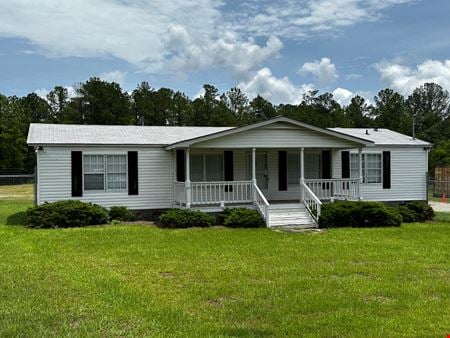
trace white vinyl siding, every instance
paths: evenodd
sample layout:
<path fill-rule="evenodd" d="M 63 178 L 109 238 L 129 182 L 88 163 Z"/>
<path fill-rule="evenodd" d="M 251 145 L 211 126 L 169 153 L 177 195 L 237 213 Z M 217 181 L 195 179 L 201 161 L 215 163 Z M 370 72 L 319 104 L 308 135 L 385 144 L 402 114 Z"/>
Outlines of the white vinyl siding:
<path fill-rule="evenodd" d="M 125 206 L 132 210 L 155 209 L 171 208 L 173 204 L 174 158 L 174 153 L 161 148 L 153 147 L 87 146 L 82 147 L 78 146 L 71 147 L 65 146 L 44 146 L 45 152 L 39 152 L 37 157 L 39 169 L 38 190 L 39 199 L 38 204 L 62 200 L 77 199 L 82 201 L 95 203 L 108 208 L 112 206 Z M 139 195 L 129 195 L 127 190 L 121 190 L 101 191 L 85 190 L 82 197 L 71 197 L 71 151 L 82 151 L 84 155 L 96 155 L 100 154 L 115 155 L 122 155 L 129 151 L 138 151 L 138 177 Z"/>
<path fill-rule="evenodd" d="M 216 153 L 218 154 L 192 154 L 190 158 L 191 170 L 190 169 L 191 182 L 209 182 L 224 181 L 224 171 L 223 154 Z"/>
<path fill-rule="evenodd" d="M 371 184 L 365 183 L 361 184 L 361 196 L 363 200 L 378 201 L 399 201 L 426 200 L 427 151 L 422 147 L 381 147 L 363 149 L 363 155 L 368 154 L 377 154 L 381 155 L 383 151 L 391 151 L 391 189 L 383 189 L 382 184 Z M 341 155 L 334 158 L 336 167 L 341 168 Z M 357 149 L 351 151 L 352 156 L 358 156 Z M 341 169 L 337 174 L 337 177 L 341 177 Z M 355 177 L 351 178 L 358 178 L 359 174 Z"/>
<path fill-rule="evenodd" d="M 300 145 L 306 148 L 350 148 L 357 147 L 357 143 L 345 140 L 341 138 L 302 127 L 294 126 L 290 124 L 278 122 L 273 124 L 222 137 L 193 144 L 190 148 L 210 148 L 208 149 L 219 148 L 236 149 L 243 148 L 250 149 L 254 147 L 259 148 L 276 148 L 280 149 L 293 148 L 299 149 Z"/>

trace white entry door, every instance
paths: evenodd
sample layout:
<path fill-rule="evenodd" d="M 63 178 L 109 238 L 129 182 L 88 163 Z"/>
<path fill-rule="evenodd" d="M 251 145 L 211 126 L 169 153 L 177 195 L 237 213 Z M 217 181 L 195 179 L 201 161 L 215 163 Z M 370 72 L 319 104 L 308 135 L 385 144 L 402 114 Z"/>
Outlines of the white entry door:
<path fill-rule="evenodd" d="M 256 178 L 258 187 L 262 190 L 268 190 L 268 182 L 269 178 L 268 173 L 268 169 L 267 152 L 256 152 Z M 247 178 L 248 180 L 252 179 L 252 153 L 247 153 Z"/>

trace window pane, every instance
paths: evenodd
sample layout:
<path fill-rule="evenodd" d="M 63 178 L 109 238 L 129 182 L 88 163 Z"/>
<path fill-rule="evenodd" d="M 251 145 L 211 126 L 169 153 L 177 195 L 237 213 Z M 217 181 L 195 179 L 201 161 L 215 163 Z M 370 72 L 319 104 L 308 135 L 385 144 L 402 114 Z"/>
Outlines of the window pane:
<path fill-rule="evenodd" d="M 296 154 L 290 153 L 292 154 L 288 154 L 287 162 L 287 166 L 288 184 L 292 185 L 299 184 L 300 176 L 300 154 Z"/>
<path fill-rule="evenodd" d="M 223 181 L 223 155 L 221 154 L 206 154 L 205 157 L 206 180 L 207 181 Z"/>
<path fill-rule="evenodd" d="M 305 161 L 305 178 L 308 179 L 320 179 L 321 177 L 320 164 L 320 154 L 317 153 L 315 154 L 308 153 L 304 155 Z"/>
<path fill-rule="evenodd" d="M 127 188 L 126 155 L 107 155 L 107 186 L 109 190 L 126 190 Z"/>
<path fill-rule="evenodd" d="M 104 190 L 104 174 L 85 174 L 84 177 L 84 189 L 87 190 Z"/>
<path fill-rule="evenodd" d="M 84 155 L 83 159 L 84 165 L 84 190 L 104 190 L 104 155 Z"/>
<path fill-rule="evenodd" d="M 359 178 L 359 154 L 351 154 L 350 161 L 350 177 L 353 178 Z"/>
<path fill-rule="evenodd" d="M 199 182 L 204 181 L 203 168 L 203 155 L 191 155 L 190 158 L 190 171 L 191 181 L 195 182 Z"/>

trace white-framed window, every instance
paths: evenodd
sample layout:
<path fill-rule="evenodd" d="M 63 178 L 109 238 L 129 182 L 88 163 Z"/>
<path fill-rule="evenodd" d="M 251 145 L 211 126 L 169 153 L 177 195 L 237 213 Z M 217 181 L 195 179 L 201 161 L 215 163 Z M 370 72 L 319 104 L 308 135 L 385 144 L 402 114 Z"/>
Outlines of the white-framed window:
<path fill-rule="evenodd" d="M 305 161 L 305 168 L 304 166 L 305 174 L 305 179 L 318 179 L 322 178 L 321 169 L 321 153 L 317 152 L 315 153 L 305 153 L 304 157 Z"/>
<path fill-rule="evenodd" d="M 363 179 L 363 183 L 382 183 L 382 157 L 381 153 L 368 153 L 366 154 L 362 154 L 362 165 Z M 350 161 L 350 171 L 351 178 L 359 178 L 359 154 L 351 154 Z"/>
<path fill-rule="evenodd" d="M 86 154 L 83 156 L 84 170 L 84 190 L 87 191 L 127 190 L 127 155 L 108 155 Z"/>
<path fill-rule="evenodd" d="M 190 154 L 190 173 L 191 181 L 196 182 L 215 182 L 224 180 L 224 165 L 223 154 Z"/>

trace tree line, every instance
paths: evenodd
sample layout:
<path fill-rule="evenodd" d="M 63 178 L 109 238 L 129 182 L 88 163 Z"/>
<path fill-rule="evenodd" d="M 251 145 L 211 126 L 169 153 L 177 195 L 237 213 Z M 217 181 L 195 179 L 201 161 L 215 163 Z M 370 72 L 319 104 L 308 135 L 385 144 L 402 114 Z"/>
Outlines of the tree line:
<path fill-rule="evenodd" d="M 320 127 L 388 128 L 409 135 L 413 134 L 413 124 L 416 137 L 432 142 L 435 146 L 430 157 L 430 168 L 439 165 L 450 165 L 450 94 L 437 84 L 427 83 L 417 88 L 407 97 L 389 88 L 381 90 L 374 98 L 374 103 L 370 104 L 361 96 L 354 96 L 348 105 L 344 106 L 338 103 L 331 93 L 320 93 L 314 90 L 304 95 L 298 105 L 288 104 L 275 105 L 259 95 L 251 100 L 238 88 L 233 88 L 221 94 L 215 86 L 207 84 L 203 86 L 204 92 L 199 98 L 191 99 L 181 92 L 166 88 L 154 89 L 146 81 L 139 84 L 131 93 L 127 93 L 117 83 L 109 82 L 94 77 L 75 86 L 75 95 L 70 96 L 66 87 L 56 86 L 44 99 L 33 92 L 23 97 L 0 95 L 0 168 L 14 168 L 32 171 L 35 165 L 34 150 L 26 146 L 26 139 L 30 123 L 58 123 L 81 124 L 118 125 L 216 126 L 240 126 L 266 120 L 281 115 Z"/>

